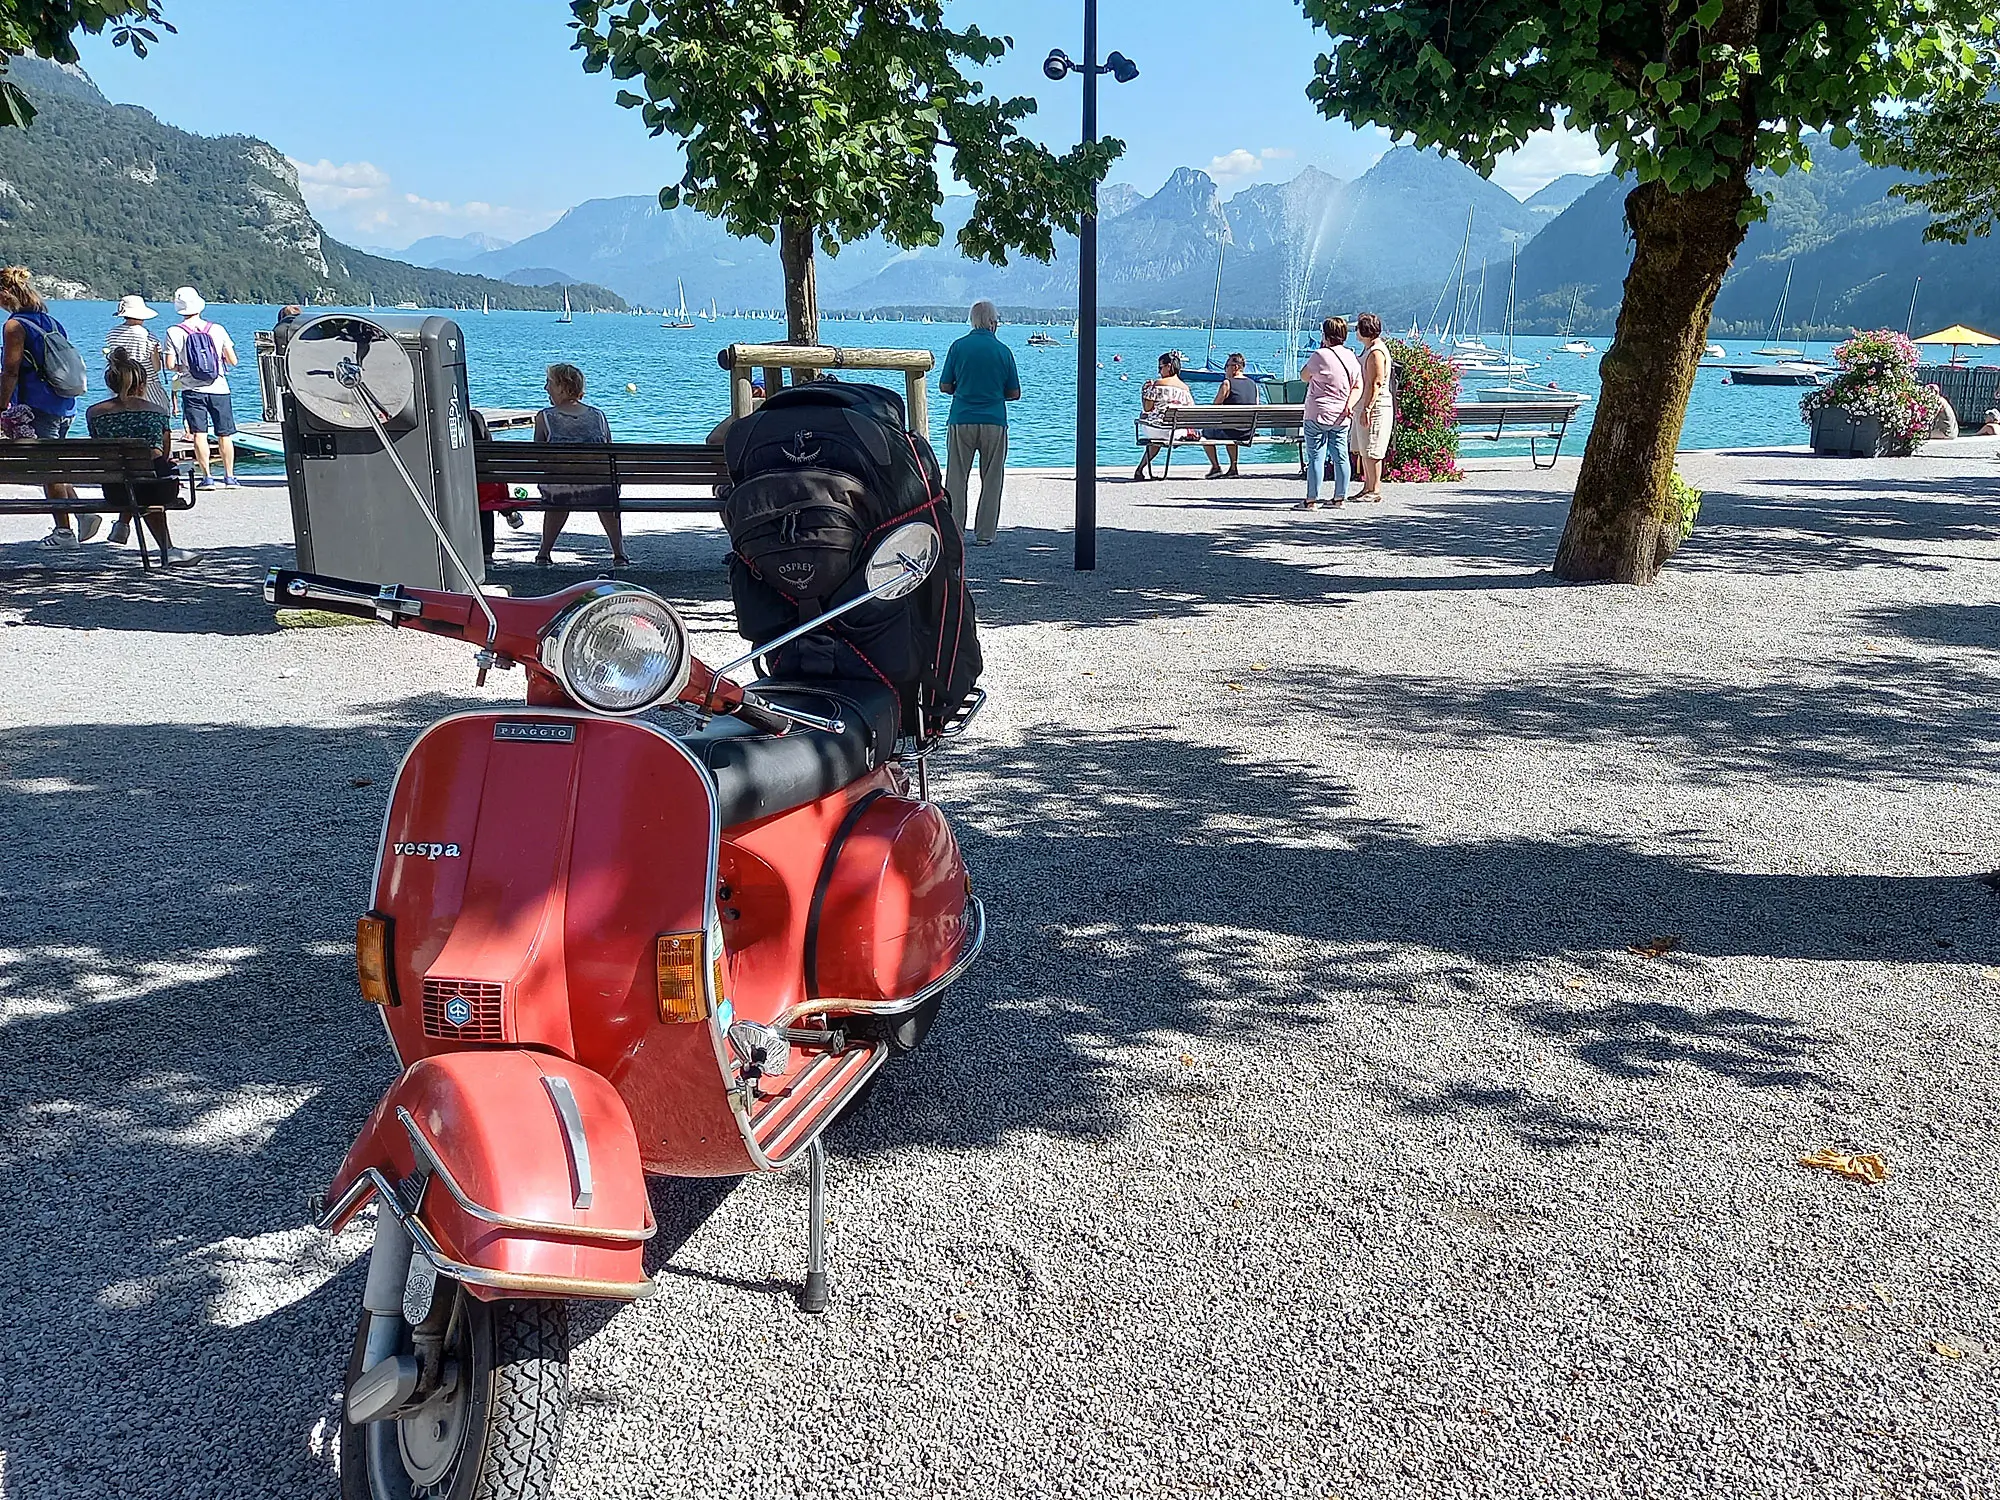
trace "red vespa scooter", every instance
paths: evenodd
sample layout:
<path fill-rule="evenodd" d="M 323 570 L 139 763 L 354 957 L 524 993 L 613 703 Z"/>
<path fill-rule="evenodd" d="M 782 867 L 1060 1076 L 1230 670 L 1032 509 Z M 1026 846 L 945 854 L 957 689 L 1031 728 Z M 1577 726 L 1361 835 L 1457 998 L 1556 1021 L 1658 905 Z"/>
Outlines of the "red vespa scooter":
<path fill-rule="evenodd" d="M 567 1298 L 634 1300 L 656 1292 L 642 1260 L 654 1228 L 645 1176 L 734 1176 L 809 1164 L 809 1248 L 802 1307 L 825 1308 L 823 1133 L 889 1060 L 923 1040 L 946 991 L 980 951 L 984 917 L 945 817 L 923 794 L 923 756 L 968 723 L 983 694 L 943 734 L 905 738 L 894 689 L 864 684 L 738 684 L 692 658 L 682 620 L 666 600 L 629 584 L 598 580 L 535 600 L 402 588 L 273 569 L 264 588 L 270 603 L 348 613 L 479 645 L 479 669 L 524 668 L 527 709 L 454 714 L 425 731 L 406 756 L 390 796 L 368 912 L 357 923 L 357 971 L 364 999 L 379 1007 L 402 1068 L 324 1195 L 321 1226 L 336 1232 L 372 1201 L 376 1232 L 344 1388 L 340 1483 L 346 1500 L 542 1496 L 555 1470 L 567 1383 Z M 756 656 L 870 600 L 900 598 L 927 577 L 941 550 L 936 530 L 922 520 L 897 527 L 873 552 L 862 597 L 758 648 Z M 700 727 L 678 734 L 642 715 L 677 703 Z"/>

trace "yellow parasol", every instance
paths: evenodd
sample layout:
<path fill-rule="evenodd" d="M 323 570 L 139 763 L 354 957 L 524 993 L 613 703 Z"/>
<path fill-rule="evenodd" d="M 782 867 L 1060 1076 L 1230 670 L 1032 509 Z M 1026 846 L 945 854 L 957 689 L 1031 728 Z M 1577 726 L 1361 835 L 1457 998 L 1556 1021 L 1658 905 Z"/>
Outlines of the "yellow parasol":
<path fill-rule="evenodd" d="M 1956 364 L 1962 359 L 1961 349 L 1966 346 L 1987 346 L 2000 345 L 2000 339 L 1963 325 L 1954 325 L 1914 340 L 1918 344 L 1931 344 L 1953 346 L 1951 361 Z"/>

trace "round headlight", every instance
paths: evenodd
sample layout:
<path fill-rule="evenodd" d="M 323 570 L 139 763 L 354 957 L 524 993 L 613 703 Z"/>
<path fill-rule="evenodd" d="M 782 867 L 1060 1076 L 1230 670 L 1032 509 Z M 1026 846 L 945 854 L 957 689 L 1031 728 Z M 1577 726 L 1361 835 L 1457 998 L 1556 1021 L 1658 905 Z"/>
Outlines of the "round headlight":
<path fill-rule="evenodd" d="M 688 680 L 690 665 L 685 628 L 672 606 L 647 591 L 608 584 L 563 612 L 551 625 L 541 644 L 541 663 L 555 674 L 569 695 L 584 706 L 601 713 L 616 715 L 638 714 L 679 693 Z"/>

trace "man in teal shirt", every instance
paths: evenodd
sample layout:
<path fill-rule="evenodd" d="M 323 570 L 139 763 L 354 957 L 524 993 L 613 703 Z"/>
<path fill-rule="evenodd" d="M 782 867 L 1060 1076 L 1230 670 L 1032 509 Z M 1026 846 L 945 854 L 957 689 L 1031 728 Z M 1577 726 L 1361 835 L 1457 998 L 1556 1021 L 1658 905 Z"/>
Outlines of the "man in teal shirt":
<path fill-rule="evenodd" d="M 972 331 L 949 346 L 940 372 L 939 391 L 952 397 L 948 421 L 946 485 L 954 516 L 963 529 L 967 521 L 969 484 L 974 456 L 978 457 L 981 488 L 973 539 L 980 545 L 991 545 L 999 521 L 1008 439 L 1006 404 L 1022 397 L 1014 353 L 997 337 L 998 313 L 992 301 L 983 299 L 972 305 L 969 316 Z"/>

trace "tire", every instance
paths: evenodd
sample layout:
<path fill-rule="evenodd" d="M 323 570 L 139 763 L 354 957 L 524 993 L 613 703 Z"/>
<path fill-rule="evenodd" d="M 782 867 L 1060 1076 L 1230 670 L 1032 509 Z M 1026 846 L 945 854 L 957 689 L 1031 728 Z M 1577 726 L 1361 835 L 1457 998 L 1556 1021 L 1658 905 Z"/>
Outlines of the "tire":
<path fill-rule="evenodd" d="M 566 1303 L 558 1300 L 520 1299 L 488 1303 L 454 1287 L 459 1306 L 450 1352 L 470 1374 L 446 1412 L 460 1429 L 445 1461 L 438 1458 L 447 1446 L 434 1442 L 428 1454 L 421 1444 L 413 1450 L 430 1461 L 419 1476 L 405 1456 L 421 1421 L 434 1441 L 441 1423 L 430 1415 L 353 1426 L 342 1413 L 339 1449 L 341 1500 L 541 1500 L 549 1493 L 558 1462 L 568 1389 L 569 1332 Z M 361 1314 L 347 1372 L 348 1387 L 358 1377 L 369 1317 Z"/>

